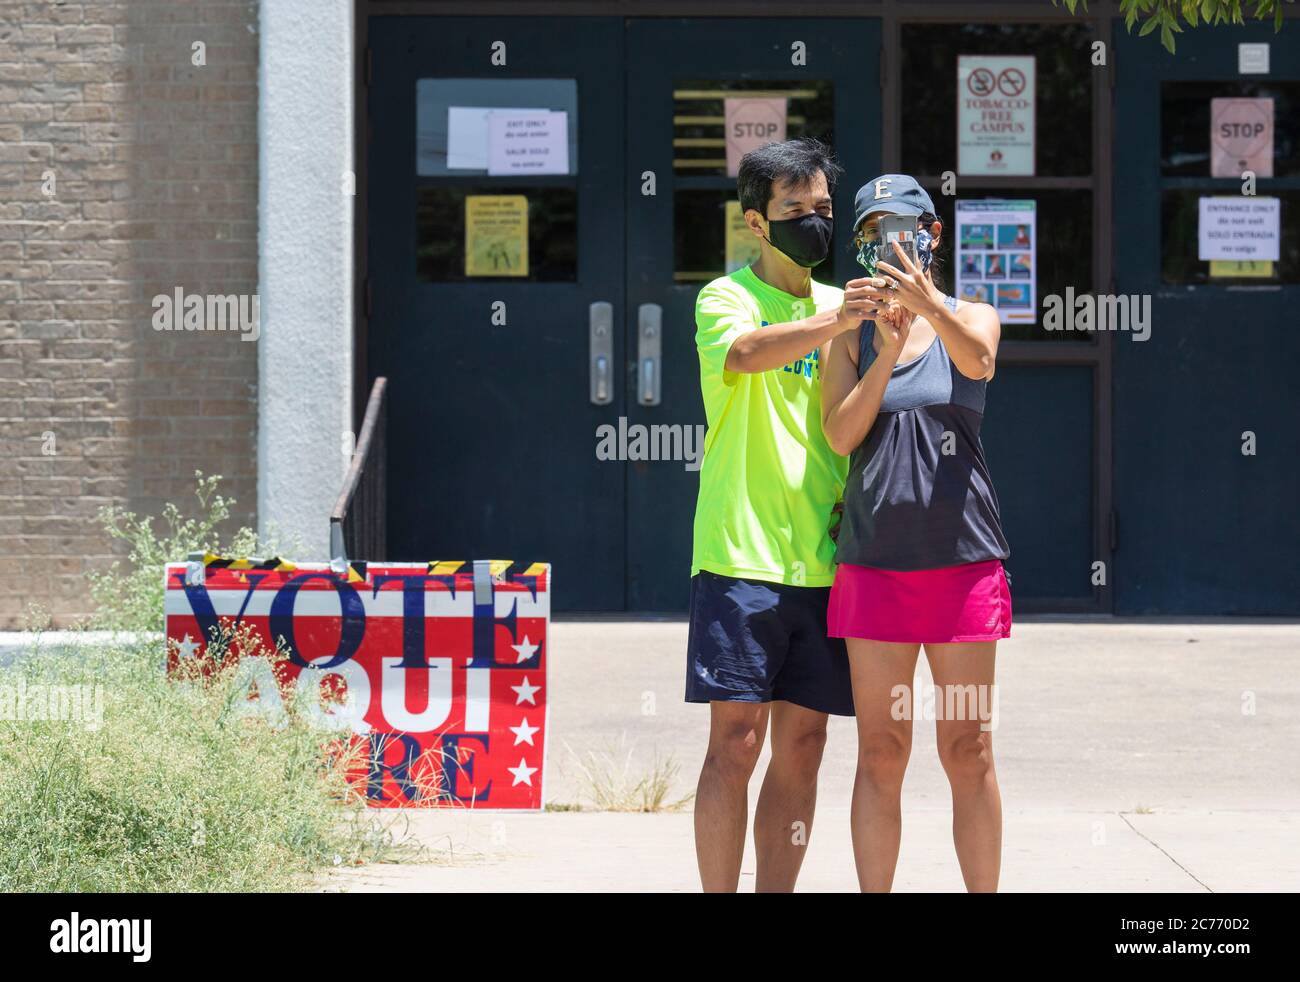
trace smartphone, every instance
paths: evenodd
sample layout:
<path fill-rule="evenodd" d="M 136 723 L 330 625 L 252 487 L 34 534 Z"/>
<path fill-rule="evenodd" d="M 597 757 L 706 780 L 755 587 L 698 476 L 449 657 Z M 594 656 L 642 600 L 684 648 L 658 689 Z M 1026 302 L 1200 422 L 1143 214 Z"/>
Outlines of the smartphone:
<path fill-rule="evenodd" d="M 905 215 L 884 215 L 878 224 L 883 245 L 880 257 L 883 261 L 897 268 L 905 270 L 892 245 L 897 241 L 913 263 L 917 263 L 917 221 L 915 216 Z"/>

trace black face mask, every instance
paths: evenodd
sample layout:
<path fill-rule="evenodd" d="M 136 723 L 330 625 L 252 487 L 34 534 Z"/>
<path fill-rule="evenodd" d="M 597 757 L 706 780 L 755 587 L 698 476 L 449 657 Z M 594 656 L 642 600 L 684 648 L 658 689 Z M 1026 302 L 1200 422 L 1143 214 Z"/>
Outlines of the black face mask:
<path fill-rule="evenodd" d="M 833 228 L 833 220 L 814 212 L 797 218 L 769 221 L 769 243 L 798 265 L 805 268 L 813 268 L 825 260 L 829 252 Z"/>

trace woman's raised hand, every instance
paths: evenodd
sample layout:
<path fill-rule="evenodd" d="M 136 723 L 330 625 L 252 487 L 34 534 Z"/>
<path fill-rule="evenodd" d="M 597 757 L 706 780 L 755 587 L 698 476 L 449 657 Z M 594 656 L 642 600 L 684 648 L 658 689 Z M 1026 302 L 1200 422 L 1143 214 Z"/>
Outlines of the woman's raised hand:
<path fill-rule="evenodd" d="M 898 266 L 892 265 L 881 260 L 877 262 L 877 270 L 886 277 L 888 298 L 905 307 L 914 314 L 924 314 L 942 301 L 942 297 L 929 279 L 898 243 L 893 242 L 894 251 L 898 259 Z"/>
<path fill-rule="evenodd" d="M 881 351 L 889 353 L 896 358 L 902 350 L 909 336 L 911 325 L 916 315 L 898 302 L 888 304 L 876 318 L 876 327 L 881 339 Z"/>

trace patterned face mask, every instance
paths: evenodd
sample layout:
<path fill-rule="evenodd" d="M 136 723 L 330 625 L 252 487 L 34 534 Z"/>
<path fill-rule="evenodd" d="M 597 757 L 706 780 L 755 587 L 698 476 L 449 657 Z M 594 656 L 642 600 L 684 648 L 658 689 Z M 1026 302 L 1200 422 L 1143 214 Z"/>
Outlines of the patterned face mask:
<path fill-rule="evenodd" d="M 857 260 L 866 270 L 869 277 L 877 276 L 877 263 L 882 259 L 898 268 L 900 261 L 891 248 L 888 256 L 882 256 L 883 244 L 878 235 L 873 238 L 865 238 L 858 250 Z M 922 272 L 928 271 L 932 258 L 932 249 L 933 237 L 927 229 L 920 229 L 917 234 L 917 254 L 920 261 Z"/>

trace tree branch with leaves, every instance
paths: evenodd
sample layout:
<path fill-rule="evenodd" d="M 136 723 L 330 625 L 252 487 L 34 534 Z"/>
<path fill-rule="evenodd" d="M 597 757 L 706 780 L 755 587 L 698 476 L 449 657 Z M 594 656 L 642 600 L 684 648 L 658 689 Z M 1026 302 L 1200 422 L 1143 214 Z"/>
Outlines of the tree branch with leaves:
<path fill-rule="evenodd" d="M 1138 36 L 1144 36 L 1159 30 L 1162 45 L 1171 53 L 1175 52 L 1175 35 L 1183 32 L 1185 25 L 1194 28 L 1201 24 L 1213 25 L 1226 24 L 1244 25 L 1247 16 L 1254 20 L 1273 20 L 1275 32 L 1280 31 L 1284 17 L 1283 3 L 1294 3 L 1294 0 L 1120 0 L 1120 12 L 1124 17 L 1126 29 L 1131 33 L 1135 24 L 1142 21 Z M 1053 6 L 1064 5 L 1072 16 L 1080 8 L 1087 13 L 1087 0 L 1052 0 Z"/>

